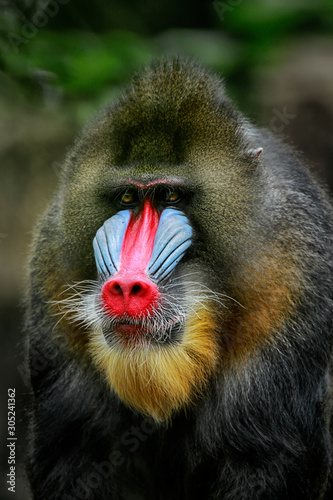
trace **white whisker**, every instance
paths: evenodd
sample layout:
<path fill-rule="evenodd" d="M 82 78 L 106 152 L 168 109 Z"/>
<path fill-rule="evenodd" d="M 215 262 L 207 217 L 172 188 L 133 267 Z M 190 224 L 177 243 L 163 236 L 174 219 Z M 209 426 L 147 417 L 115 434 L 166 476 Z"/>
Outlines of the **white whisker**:
<path fill-rule="evenodd" d="M 175 329 L 181 331 L 185 327 L 187 318 L 192 314 L 196 315 L 201 320 L 199 310 L 209 310 L 209 303 L 214 302 L 227 309 L 229 300 L 243 307 L 238 301 L 224 293 L 215 291 L 199 281 L 193 281 L 194 275 L 200 276 L 199 272 L 191 272 L 181 276 L 169 278 L 168 282 L 160 286 L 161 295 L 158 303 L 148 315 L 142 315 L 136 318 L 131 317 L 125 314 L 120 318 L 113 317 L 104 310 L 100 296 L 103 283 L 91 280 L 86 280 L 66 285 L 61 293 L 62 297 L 48 303 L 59 308 L 52 313 L 59 318 L 55 327 L 63 321 L 69 321 L 76 324 L 93 335 L 97 332 L 103 332 L 104 337 L 110 348 L 114 348 L 124 343 L 124 339 L 117 331 L 117 325 L 126 324 L 137 326 L 140 330 L 140 344 L 137 337 L 135 341 L 127 340 L 127 345 L 134 349 L 151 348 L 155 344 L 163 344 L 169 342 Z"/>

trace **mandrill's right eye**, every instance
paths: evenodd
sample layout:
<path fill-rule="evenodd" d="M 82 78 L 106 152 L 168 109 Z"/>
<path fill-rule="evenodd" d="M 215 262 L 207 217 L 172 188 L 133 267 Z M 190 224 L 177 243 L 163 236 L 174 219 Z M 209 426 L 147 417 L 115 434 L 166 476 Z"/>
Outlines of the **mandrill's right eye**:
<path fill-rule="evenodd" d="M 134 193 L 131 191 L 127 191 L 120 196 L 120 201 L 121 205 L 127 205 L 125 206 L 132 205 L 134 202 Z"/>

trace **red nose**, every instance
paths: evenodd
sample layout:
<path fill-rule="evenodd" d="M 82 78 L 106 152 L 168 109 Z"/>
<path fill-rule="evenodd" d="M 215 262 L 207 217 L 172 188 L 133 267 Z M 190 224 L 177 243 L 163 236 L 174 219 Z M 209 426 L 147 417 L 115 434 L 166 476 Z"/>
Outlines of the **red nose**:
<path fill-rule="evenodd" d="M 145 316 L 150 313 L 156 304 L 159 294 L 157 286 L 143 274 L 133 275 L 133 273 L 127 274 L 121 272 L 104 284 L 101 294 L 104 306 L 107 312 L 113 316 L 121 316 L 125 314 L 134 317 L 140 317 Z"/>

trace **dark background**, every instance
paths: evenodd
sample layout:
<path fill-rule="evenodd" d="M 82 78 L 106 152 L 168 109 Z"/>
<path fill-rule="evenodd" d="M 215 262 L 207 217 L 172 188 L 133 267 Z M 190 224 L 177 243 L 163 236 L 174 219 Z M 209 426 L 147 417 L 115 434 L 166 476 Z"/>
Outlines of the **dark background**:
<path fill-rule="evenodd" d="M 25 412 L 29 391 L 23 356 L 22 309 L 21 302 L 26 280 L 27 261 L 33 228 L 38 215 L 43 212 L 55 191 L 66 150 L 92 113 L 118 94 L 134 72 L 155 57 L 163 55 L 184 55 L 198 59 L 224 76 L 228 93 L 250 120 L 284 136 L 286 141 L 297 146 L 310 161 L 313 170 L 333 188 L 333 0 L 235 0 L 211 1 L 101 0 L 88 1 L 76 0 L 0 0 L 0 285 L 0 336 L 1 374 L 0 396 L 1 414 L 0 427 L 1 499 L 24 500 L 29 497 L 24 487 L 23 464 L 27 420 Z M 13 386 L 16 390 L 17 438 L 17 469 L 16 494 L 7 492 L 7 391 Z"/>

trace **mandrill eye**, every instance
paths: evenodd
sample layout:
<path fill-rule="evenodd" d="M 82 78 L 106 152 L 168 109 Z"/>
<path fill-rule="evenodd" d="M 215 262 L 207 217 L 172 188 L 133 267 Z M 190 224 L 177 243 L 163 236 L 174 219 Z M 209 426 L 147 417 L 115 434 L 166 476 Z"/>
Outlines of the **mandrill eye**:
<path fill-rule="evenodd" d="M 132 191 L 127 191 L 121 195 L 120 198 L 120 203 L 123 205 L 130 205 L 134 203 L 134 195 Z"/>
<path fill-rule="evenodd" d="M 181 200 L 181 196 L 179 191 L 175 190 L 171 190 L 167 192 L 166 197 L 166 203 L 168 203 L 172 204 L 177 203 Z"/>

